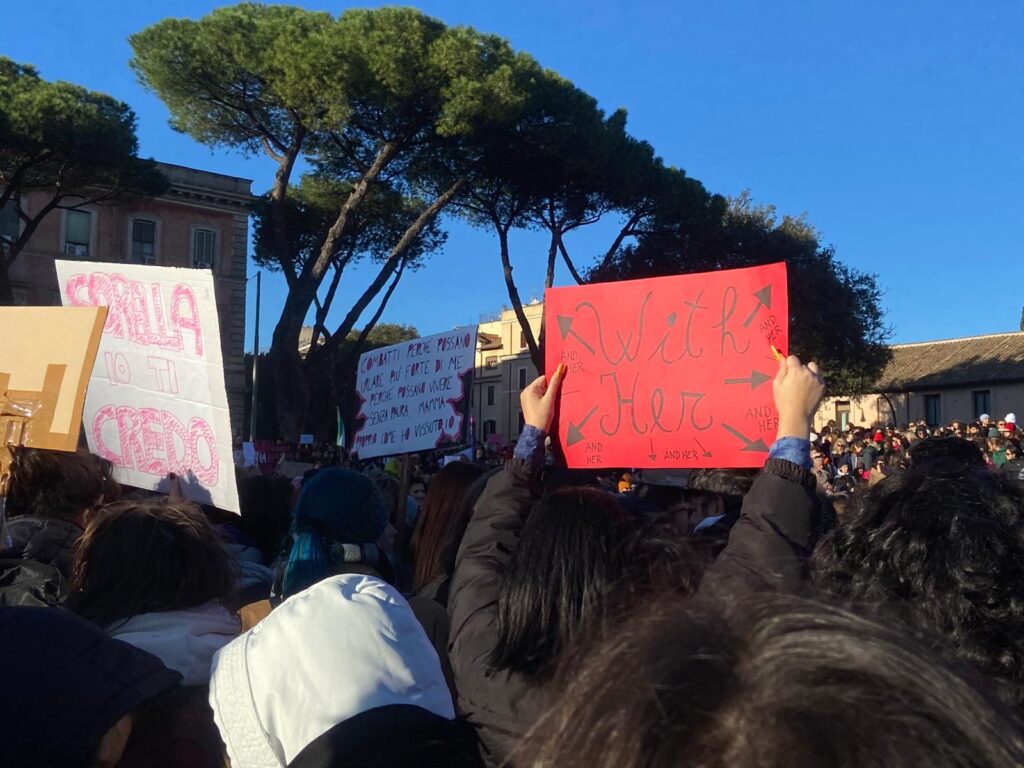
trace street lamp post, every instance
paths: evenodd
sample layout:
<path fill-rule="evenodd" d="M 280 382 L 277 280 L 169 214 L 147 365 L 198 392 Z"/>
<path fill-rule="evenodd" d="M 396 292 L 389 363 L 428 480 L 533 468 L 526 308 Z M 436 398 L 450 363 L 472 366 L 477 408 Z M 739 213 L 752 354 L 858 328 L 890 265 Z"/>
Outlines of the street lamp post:
<path fill-rule="evenodd" d="M 258 368 L 259 346 L 260 309 L 261 293 L 261 270 L 256 273 L 256 300 L 252 378 L 249 438 L 250 442 L 255 442 L 257 430 L 258 390 Z"/>

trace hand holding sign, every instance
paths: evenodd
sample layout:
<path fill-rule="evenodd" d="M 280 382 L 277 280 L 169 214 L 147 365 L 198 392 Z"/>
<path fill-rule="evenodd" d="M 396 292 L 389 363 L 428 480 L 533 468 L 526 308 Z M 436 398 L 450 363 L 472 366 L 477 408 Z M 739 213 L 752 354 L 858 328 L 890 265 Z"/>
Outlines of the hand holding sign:
<path fill-rule="evenodd" d="M 819 373 L 816 363 L 811 362 L 804 366 L 796 355 L 780 360 L 778 372 L 773 383 L 774 398 L 779 414 L 779 425 L 776 437 L 795 437 L 807 439 L 811 430 L 814 415 L 825 392 L 825 384 Z"/>
<path fill-rule="evenodd" d="M 566 368 L 565 364 L 559 364 L 549 384 L 545 376 L 540 376 L 521 392 L 521 403 L 525 424 L 535 427 L 545 432 L 549 432 L 553 421 L 555 408 L 559 395 L 560 388 L 565 376 Z"/>

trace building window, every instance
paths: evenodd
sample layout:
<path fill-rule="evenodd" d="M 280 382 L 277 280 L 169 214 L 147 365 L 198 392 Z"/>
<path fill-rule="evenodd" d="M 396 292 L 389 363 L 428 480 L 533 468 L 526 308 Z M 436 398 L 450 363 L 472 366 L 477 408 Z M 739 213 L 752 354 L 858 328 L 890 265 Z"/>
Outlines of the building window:
<path fill-rule="evenodd" d="M 991 414 L 991 395 L 990 390 L 972 391 L 973 409 L 973 414 L 974 418 L 978 418 L 983 414 Z"/>
<path fill-rule="evenodd" d="M 193 254 L 192 262 L 194 268 L 208 269 L 213 269 L 215 264 L 215 233 L 212 229 L 193 229 L 192 255 Z"/>
<path fill-rule="evenodd" d="M 131 259 L 132 263 L 152 265 L 156 263 L 156 223 L 150 220 L 142 219 L 133 219 L 131 233 Z"/>
<path fill-rule="evenodd" d="M 519 346 L 520 350 L 528 348 L 527 338 L 525 332 L 521 330 L 520 335 L 520 342 Z"/>
<path fill-rule="evenodd" d="M 486 404 L 489 406 L 493 406 L 495 403 L 495 385 L 488 385 L 487 389 L 486 398 Z"/>
<path fill-rule="evenodd" d="M 925 417 L 926 421 L 929 426 L 938 426 L 941 422 L 941 396 L 938 394 L 930 394 L 924 396 L 925 410 Z"/>
<path fill-rule="evenodd" d="M 79 210 L 66 210 L 64 224 L 64 242 L 63 253 L 68 256 L 83 258 L 89 256 L 91 235 L 92 217 L 91 212 Z"/>
<path fill-rule="evenodd" d="M 485 420 L 483 424 L 483 439 L 485 440 L 492 435 L 496 433 L 496 421 L 492 419 L 490 420 Z"/>
<path fill-rule="evenodd" d="M 520 434 L 525 427 L 525 418 L 523 412 L 519 410 L 518 417 L 518 430 Z"/>
<path fill-rule="evenodd" d="M 527 370 L 525 367 L 521 367 L 518 369 L 518 373 L 519 389 L 521 390 L 525 389 L 527 385 Z"/>
<path fill-rule="evenodd" d="M 497 356 L 490 356 L 486 358 L 485 365 L 486 369 L 494 369 L 498 367 L 498 360 Z"/>
<path fill-rule="evenodd" d="M 840 431 L 844 431 L 850 422 L 851 410 L 850 405 L 850 401 L 835 401 L 835 419 Z"/>
<path fill-rule="evenodd" d="M 12 243 L 19 237 L 21 229 L 17 209 L 18 203 L 13 199 L 7 201 L 0 209 L 0 240 L 7 243 Z"/>

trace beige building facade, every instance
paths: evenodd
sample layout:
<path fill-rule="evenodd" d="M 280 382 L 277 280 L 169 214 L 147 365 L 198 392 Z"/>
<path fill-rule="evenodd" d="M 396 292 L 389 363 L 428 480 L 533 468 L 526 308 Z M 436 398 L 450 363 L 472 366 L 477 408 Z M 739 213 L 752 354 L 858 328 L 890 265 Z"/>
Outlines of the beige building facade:
<path fill-rule="evenodd" d="M 219 315 L 226 384 L 234 437 L 241 440 L 246 392 L 244 352 L 248 219 L 253 199 L 250 180 L 159 162 L 158 167 L 170 181 L 170 189 L 158 198 L 91 204 L 75 210 L 54 210 L 44 219 L 10 269 L 15 303 L 25 305 L 60 305 L 60 296 L 54 264 L 55 259 L 66 259 L 212 269 Z M 0 234 L 15 236 L 21 223 L 8 211 L 0 211 Z M 49 197 L 40 191 L 21 201 L 31 216 L 41 208 Z"/>
<path fill-rule="evenodd" d="M 520 404 L 520 394 L 523 388 L 537 377 L 538 373 L 530 357 L 525 335 L 513 309 L 505 309 L 494 319 L 479 323 L 478 342 L 470 415 L 473 421 L 473 436 L 477 441 L 502 446 L 517 438 L 522 429 L 523 419 Z M 535 338 L 539 335 L 543 316 L 543 302 L 535 301 L 522 307 Z"/>
<path fill-rule="evenodd" d="M 995 419 L 1002 418 L 1008 413 L 1024 414 L 1024 332 L 1007 333 L 892 346 L 892 359 L 879 379 L 873 393 L 858 397 L 833 396 L 823 400 L 815 419 L 817 429 L 833 420 L 842 428 L 849 422 L 862 427 L 887 424 L 899 426 L 922 420 L 932 425 L 969 421 L 987 413 Z"/>

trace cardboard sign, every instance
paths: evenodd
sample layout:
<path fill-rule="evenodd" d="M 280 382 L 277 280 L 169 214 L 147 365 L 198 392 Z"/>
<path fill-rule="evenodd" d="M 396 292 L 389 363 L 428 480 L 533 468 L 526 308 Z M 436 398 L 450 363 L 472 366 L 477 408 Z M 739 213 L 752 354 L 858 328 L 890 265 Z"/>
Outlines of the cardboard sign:
<path fill-rule="evenodd" d="M 569 467 L 634 467 L 641 468 L 758 467 L 764 463 L 778 426 L 771 385 L 778 367 L 770 346 L 788 352 L 788 301 L 785 263 L 759 267 L 671 277 L 549 289 L 545 295 L 546 369 L 550 375 L 559 363 L 567 364 L 556 429 L 559 444 Z"/>
<path fill-rule="evenodd" d="M 187 498 L 238 513 L 239 508 L 234 470 L 231 430 L 220 345 L 220 335 L 212 274 L 208 271 L 136 265 L 57 261 L 56 266 L 63 303 L 68 306 L 105 306 L 109 309 L 85 404 L 85 424 L 90 450 L 112 462 L 119 482 L 145 489 L 167 489 L 165 478 L 172 472 L 182 477 L 183 490 Z"/>
<path fill-rule="evenodd" d="M 21 307 L 0 307 L 0 427 L 0 439 L 7 443 L 52 450 L 73 451 L 77 449 L 89 375 L 93 368 L 107 311 L 103 308 Z M 22 408 L 23 403 L 34 413 L 27 421 L 15 413 Z"/>
<path fill-rule="evenodd" d="M 473 370 L 477 335 L 477 326 L 466 326 L 447 332 L 367 352 L 360 357 L 357 375 L 357 392 L 362 402 L 358 416 L 365 419 L 355 435 L 351 451 L 361 459 L 401 454 L 434 448 L 444 440 L 461 440 L 466 390 L 464 376 Z"/>

